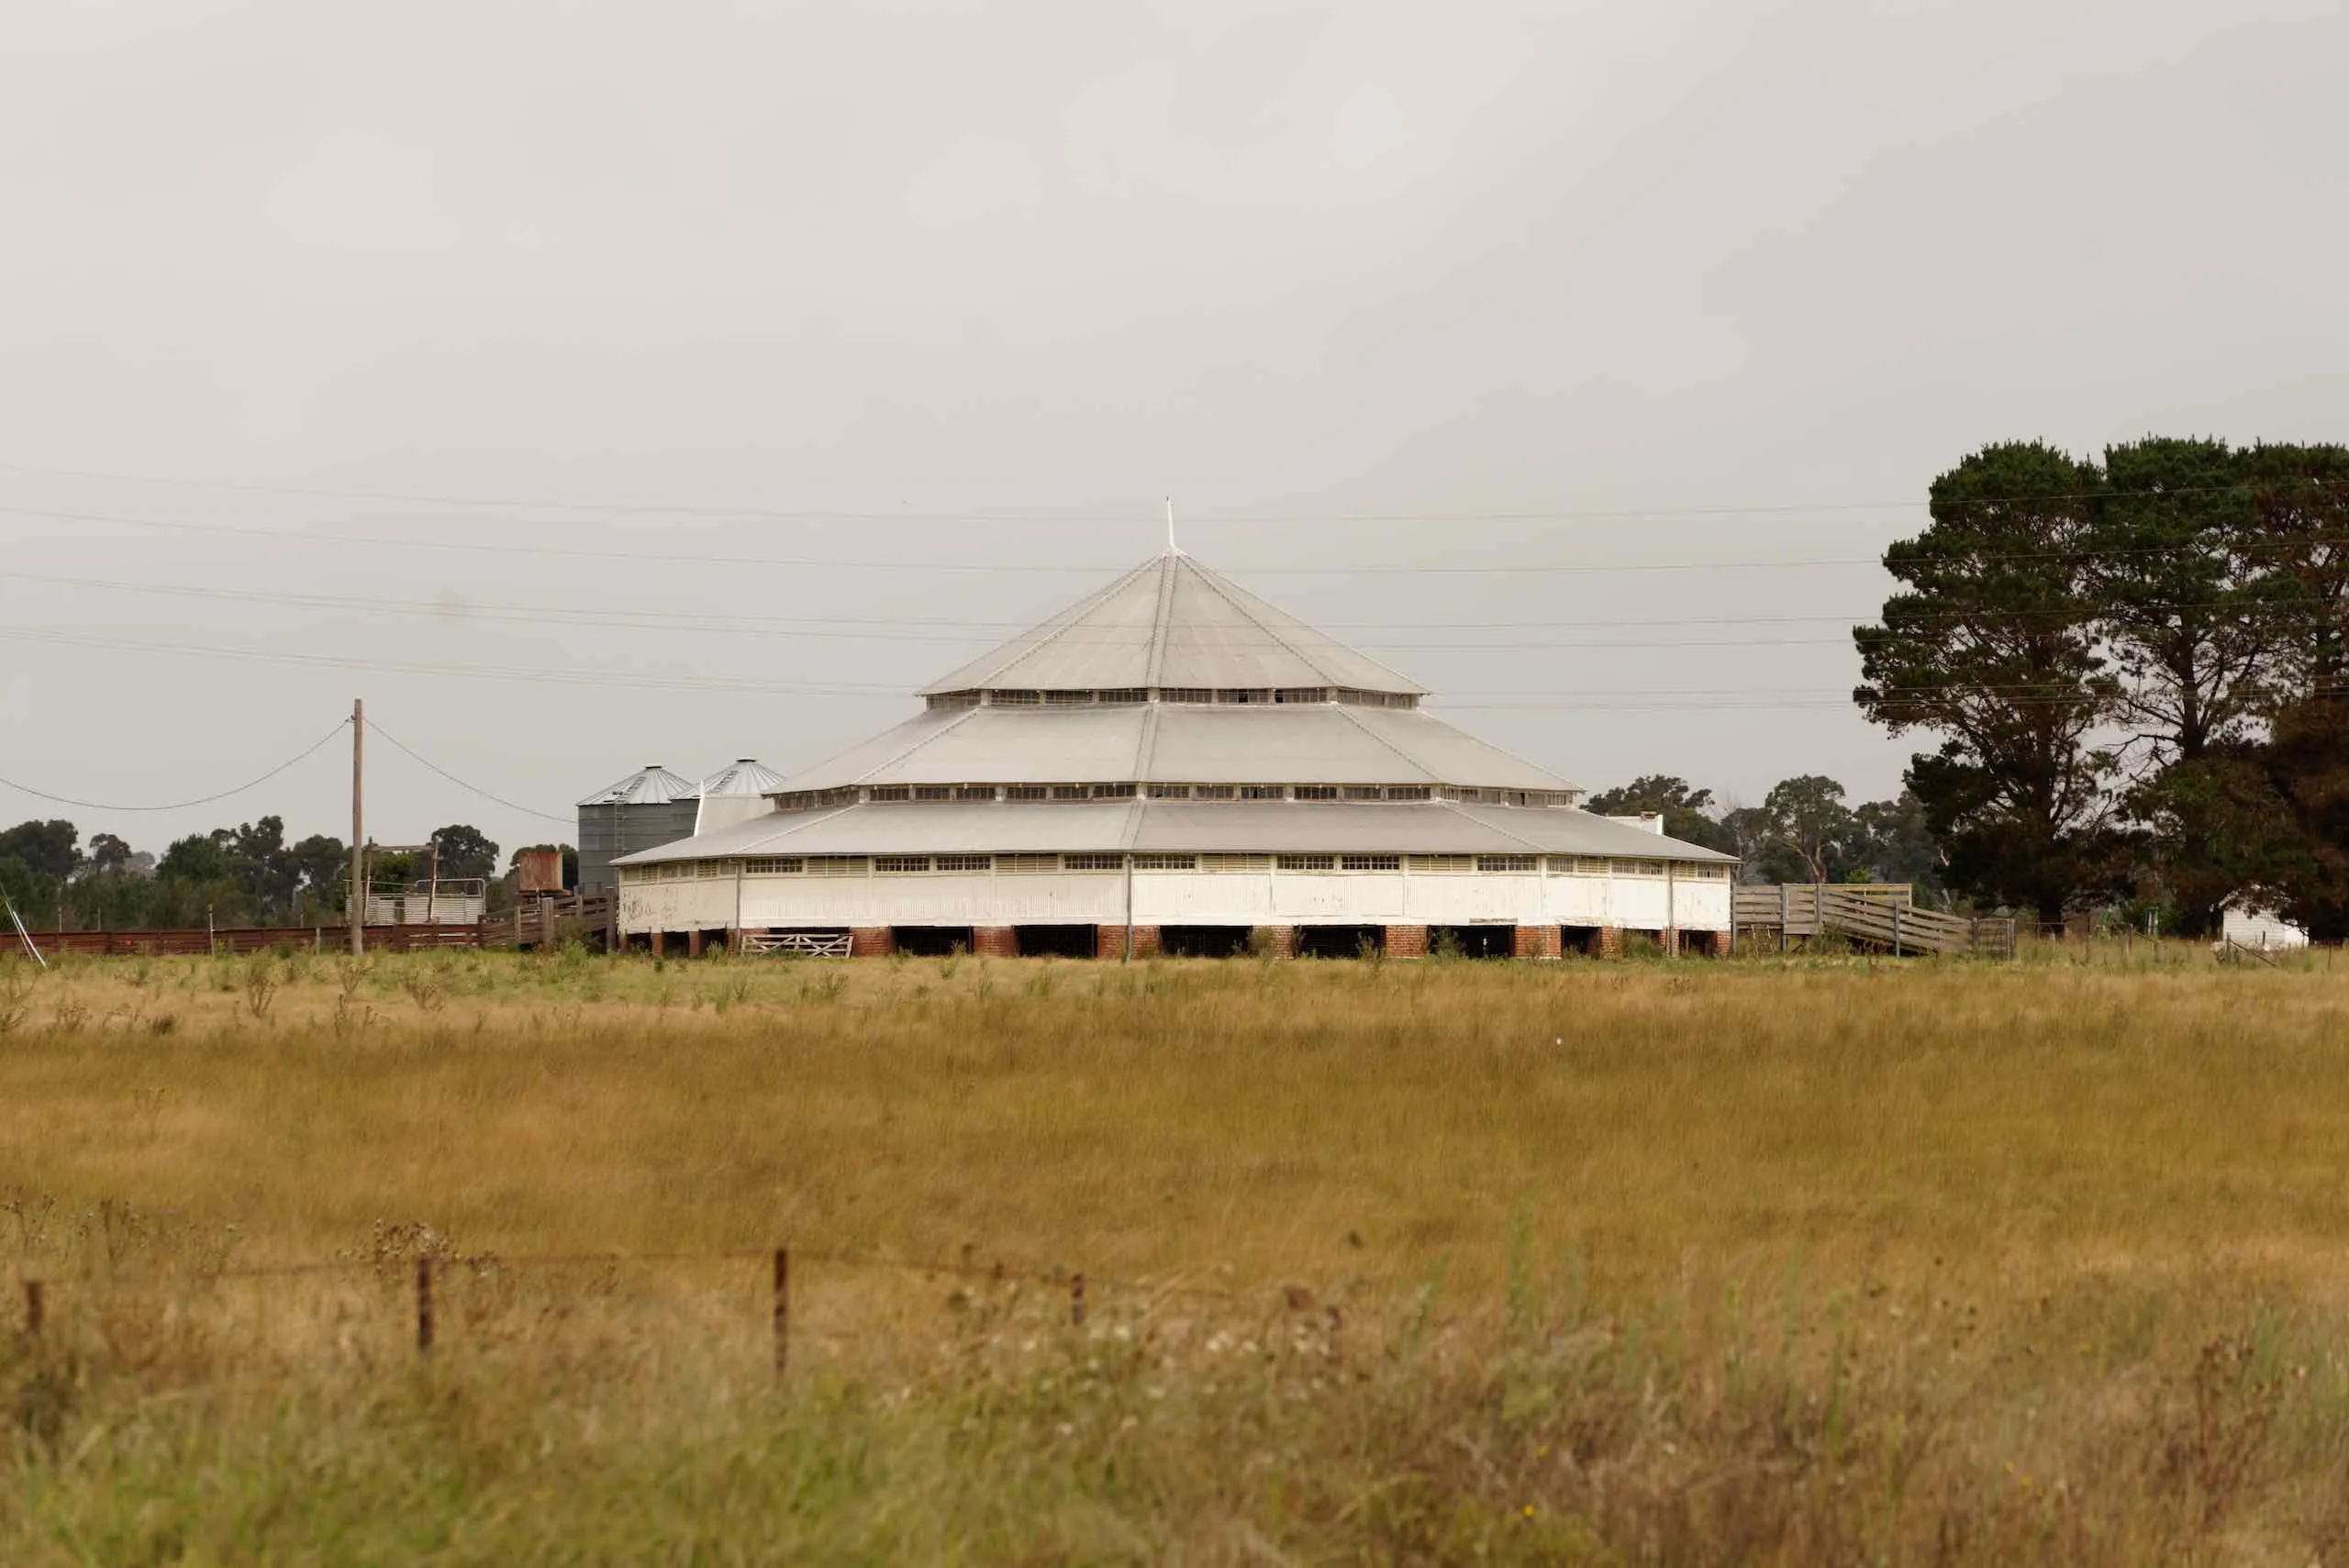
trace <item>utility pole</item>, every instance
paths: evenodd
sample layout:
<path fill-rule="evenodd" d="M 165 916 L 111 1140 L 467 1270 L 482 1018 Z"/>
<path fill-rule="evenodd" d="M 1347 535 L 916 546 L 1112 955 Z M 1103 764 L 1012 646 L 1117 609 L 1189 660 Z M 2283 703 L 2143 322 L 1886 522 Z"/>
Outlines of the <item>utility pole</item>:
<path fill-rule="evenodd" d="M 354 957 L 364 955 L 364 929 L 365 885 L 363 812 L 363 699 L 354 699 L 352 718 L 353 733 L 351 806 L 352 813 L 351 888 L 348 907 L 351 951 Z"/>

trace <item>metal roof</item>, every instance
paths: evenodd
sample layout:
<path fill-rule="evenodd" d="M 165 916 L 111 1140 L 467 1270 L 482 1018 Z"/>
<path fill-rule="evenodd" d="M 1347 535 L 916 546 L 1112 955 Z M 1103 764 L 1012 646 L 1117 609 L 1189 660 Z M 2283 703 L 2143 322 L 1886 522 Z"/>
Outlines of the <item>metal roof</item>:
<path fill-rule="evenodd" d="M 696 799 L 700 786 L 656 764 L 650 764 L 626 778 L 576 803 L 582 807 L 596 806 L 657 805 Z"/>
<path fill-rule="evenodd" d="M 1336 686 L 1419 695 L 1424 689 L 1386 667 L 1264 601 L 1177 550 L 1170 550 L 1130 572 L 1091 596 L 926 687 L 923 695 L 981 689 L 1264 688 Z"/>
<path fill-rule="evenodd" d="M 1212 803 L 1134 800 L 1079 803 L 869 803 L 822 810 L 773 814 L 620 859 L 623 865 L 742 856 L 963 852 L 1149 851 L 1509 853 L 1541 851 L 1628 859 L 1731 862 L 1735 858 L 1575 809 L 1427 804 L 1295 802 Z"/>
<path fill-rule="evenodd" d="M 1437 784 L 1559 791 L 1578 786 L 1417 709 L 1362 707 L 1330 703 L 1244 706 L 1137 703 L 1071 708 L 985 706 L 926 711 L 856 748 L 789 778 L 773 793 L 824 790 L 852 785 L 1109 782 Z"/>
<path fill-rule="evenodd" d="M 701 782 L 698 792 L 704 796 L 764 796 L 785 787 L 785 778 L 752 759 L 745 758 L 735 761 Z"/>

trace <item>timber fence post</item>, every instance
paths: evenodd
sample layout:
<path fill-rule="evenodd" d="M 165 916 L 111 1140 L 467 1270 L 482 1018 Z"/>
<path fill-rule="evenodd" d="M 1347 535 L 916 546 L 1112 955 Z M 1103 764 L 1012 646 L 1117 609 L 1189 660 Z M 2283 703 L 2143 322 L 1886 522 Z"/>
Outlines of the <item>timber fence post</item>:
<path fill-rule="evenodd" d="M 23 1282 L 25 1303 L 26 1335 L 28 1339 L 38 1340 L 42 1332 L 45 1320 L 45 1283 L 38 1279 L 28 1279 Z"/>
<path fill-rule="evenodd" d="M 773 1253 L 772 1322 L 774 1374 L 779 1382 L 786 1375 L 788 1365 L 789 1315 L 789 1255 L 786 1248 L 776 1248 Z"/>
<path fill-rule="evenodd" d="M 416 1304 L 417 1346 L 418 1352 L 428 1354 L 433 1350 L 435 1336 L 435 1320 L 432 1284 L 433 1264 L 429 1255 L 417 1258 L 416 1276 Z"/>
<path fill-rule="evenodd" d="M 1071 1284 L 1071 1318 L 1073 1327 L 1084 1328 L 1086 1318 L 1086 1277 L 1080 1272 L 1073 1276 Z"/>

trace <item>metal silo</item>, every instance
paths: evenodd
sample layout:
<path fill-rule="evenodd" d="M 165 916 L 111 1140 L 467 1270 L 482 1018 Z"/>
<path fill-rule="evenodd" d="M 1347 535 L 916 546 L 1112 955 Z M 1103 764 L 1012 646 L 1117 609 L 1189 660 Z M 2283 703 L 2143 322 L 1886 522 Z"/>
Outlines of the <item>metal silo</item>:
<path fill-rule="evenodd" d="M 610 862 L 617 857 L 688 839 L 695 835 L 699 805 L 699 786 L 657 764 L 650 764 L 621 781 L 578 802 L 579 880 L 581 892 L 606 891 L 616 884 Z"/>

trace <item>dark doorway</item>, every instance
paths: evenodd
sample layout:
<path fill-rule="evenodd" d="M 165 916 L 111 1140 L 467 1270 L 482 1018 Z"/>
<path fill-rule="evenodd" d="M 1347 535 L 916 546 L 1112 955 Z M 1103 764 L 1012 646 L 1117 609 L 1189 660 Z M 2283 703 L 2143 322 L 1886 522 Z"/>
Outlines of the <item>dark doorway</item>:
<path fill-rule="evenodd" d="M 1308 926 L 1297 928 L 1297 956 L 1321 959 L 1353 959 L 1367 953 L 1376 954 L 1384 952 L 1385 930 L 1384 926 Z"/>
<path fill-rule="evenodd" d="M 972 927 L 927 927 L 918 928 L 897 927 L 891 929 L 896 951 L 913 956 L 944 956 L 956 951 L 970 951 L 974 946 Z"/>
<path fill-rule="evenodd" d="M 1431 956 L 1454 956 L 1475 959 L 1507 959 L 1515 956 L 1515 927 L 1501 925 L 1430 927 L 1428 951 Z"/>
<path fill-rule="evenodd" d="M 1021 957 L 1093 958 L 1097 955 L 1097 928 L 1092 925 L 1030 925 L 1014 928 L 1017 953 Z"/>
<path fill-rule="evenodd" d="M 1244 956 L 1251 951 L 1252 928 L 1244 926 L 1178 926 L 1161 928 L 1161 951 L 1165 956 L 1178 958 L 1226 958 Z"/>

